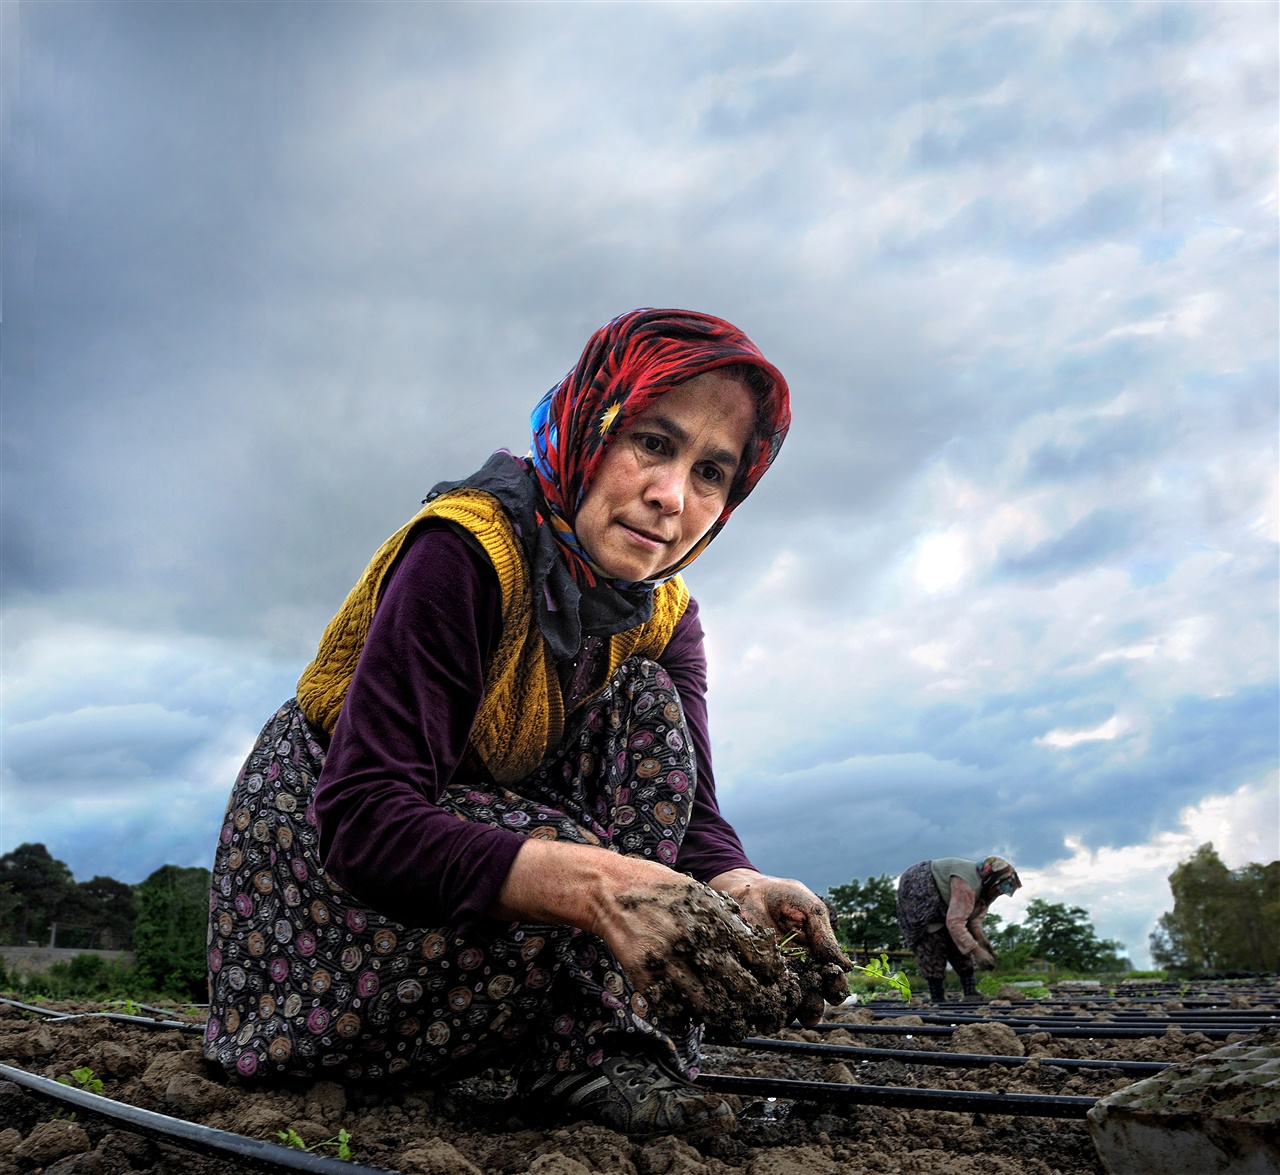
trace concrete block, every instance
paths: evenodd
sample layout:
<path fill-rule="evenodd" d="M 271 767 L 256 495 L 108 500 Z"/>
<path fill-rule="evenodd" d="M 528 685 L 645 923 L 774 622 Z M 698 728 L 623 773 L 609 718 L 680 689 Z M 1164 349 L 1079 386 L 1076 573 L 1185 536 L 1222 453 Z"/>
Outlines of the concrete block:
<path fill-rule="evenodd" d="M 1136 1083 L 1102 1099 L 1088 1113 L 1088 1125 L 1102 1164 L 1111 1175 L 1280 1175 L 1280 1035 L 1271 1030 L 1261 1036 L 1231 1045 Z"/>

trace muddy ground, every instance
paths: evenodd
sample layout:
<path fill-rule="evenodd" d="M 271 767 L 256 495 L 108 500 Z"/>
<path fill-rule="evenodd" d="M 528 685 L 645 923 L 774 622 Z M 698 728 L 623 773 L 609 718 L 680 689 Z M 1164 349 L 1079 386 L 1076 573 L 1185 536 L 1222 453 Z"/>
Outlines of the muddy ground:
<path fill-rule="evenodd" d="M 914 1175 L 1102 1175 L 1084 1121 L 867 1107 L 833 1110 L 795 1102 L 784 1121 L 775 1120 L 762 1104 L 737 1100 L 743 1111 L 737 1131 L 711 1139 L 664 1137 L 636 1140 L 591 1124 L 548 1125 L 522 1116 L 500 1077 L 491 1075 L 441 1089 L 413 1086 L 358 1090 L 330 1082 L 304 1083 L 276 1092 L 247 1092 L 221 1081 L 203 1062 L 198 1033 L 137 1027 L 99 1018 L 51 1022 L 0 1004 L 0 1062 L 55 1079 L 87 1067 L 111 1098 L 260 1140 L 291 1129 L 311 1147 L 347 1131 L 356 1161 L 419 1175 L 590 1175 L 597 1172 L 613 1175 L 828 1175 L 838 1172 Z M 235 1169 L 225 1161 L 209 1162 L 138 1137 L 82 1114 L 74 1119 L 8 1083 L 0 1083 L 0 1175 L 112 1175 L 133 1171 L 167 1175 L 210 1175 Z M 833 1082 L 1099 1097 L 1130 1083 L 1125 1076 L 1034 1065 L 969 1069 L 909 1066 L 897 1060 L 854 1063 L 712 1046 L 706 1072 Z M 1001 1023 L 966 1026 L 953 1039 L 785 1029 L 779 1037 L 874 1047 L 1002 1054 L 1183 1061 L 1222 1046 L 1199 1034 L 1174 1032 L 1138 1041 L 1017 1036 Z M 868 1010 L 832 1011 L 827 1019 L 867 1020 Z M 49 1004 L 61 1012 L 100 1011 L 102 1006 Z"/>

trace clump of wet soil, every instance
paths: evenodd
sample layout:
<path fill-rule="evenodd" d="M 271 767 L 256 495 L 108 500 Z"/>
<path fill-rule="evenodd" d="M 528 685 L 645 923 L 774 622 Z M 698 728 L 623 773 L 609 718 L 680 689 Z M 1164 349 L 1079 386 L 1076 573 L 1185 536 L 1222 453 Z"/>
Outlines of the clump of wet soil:
<path fill-rule="evenodd" d="M 52 1079 L 89 1067 L 109 1098 L 273 1143 L 281 1131 L 294 1130 L 307 1145 L 320 1147 L 346 1129 L 356 1161 L 414 1175 L 834 1175 L 849 1172 L 906 1175 L 1105 1175 L 1083 1121 L 796 1102 L 741 1102 L 740 1128 L 719 1138 L 631 1138 L 589 1123 L 553 1124 L 539 1120 L 511 1095 L 511 1083 L 498 1070 L 443 1087 L 411 1082 L 375 1087 L 304 1081 L 268 1090 L 233 1086 L 202 1060 L 201 1034 L 95 1018 L 47 1021 L 0 1003 L 0 1061 Z M 0 1078 L 0 1175 L 77 1175 L 91 1171 L 156 1175 L 226 1175 L 228 1160 L 203 1158 L 133 1134 L 80 1111 L 74 1119 Z M 1101 1097 L 1132 1081 L 1111 1071 L 1077 1071 L 1040 1064 L 962 1069 L 916 1066 L 897 1059 L 864 1062 L 713 1045 L 703 1070 L 722 1074 L 830 1082 Z M 1020 1037 L 1031 1057 L 1070 1056 L 1188 1060 L 1221 1046 L 1198 1033 L 1171 1032 L 1143 1041 L 1051 1037 L 1048 1033 Z M 901 1035 L 850 1032 L 838 1027 L 822 1032 L 784 1029 L 782 1039 L 896 1049 L 938 1047 L 933 1037 L 907 1043 Z M 868 1009 L 828 1010 L 826 1020 L 861 1026 L 873 1019 Z M 105 1009 L 101 1005 L 49 1004 L 51 1010 L 81 1014 Z M 987 1046 L 1006 1051 L 1006 1044 L 987 1032 Z M 199 1026 L 203 1016 L 170 1015 Z"/>
<path fill-rule="evenodd" d="M 785 1024 L 793 1018 L 805 1025 L 821 1019 L 826 1003 L 840 1004 L 849 993 L 845 970 L 835 963 L 823 963 L 811 957 L 804 951 L 783 951 L 784 962 L 798 989 L 798 998 Z"/>
<path fill-rule="evenodd" d="M 644 991 L 652 1017 L 673 1033 L 700 1022 L 707 1042 L 732 1044 L 750 1035 L 772 1035 L 790 1021 L 806 999 L 796 972 L 786 965 L 775 932 L 753 926 L 742 919 L 736 901 L 708 887 L 671 887 L 658 887 L 659 892 L 623 899 L 623 904 L 662 903 L 665 912 L 682 927 L 666 956 L 650 955 L 644 963 L 656 980 Z"/>

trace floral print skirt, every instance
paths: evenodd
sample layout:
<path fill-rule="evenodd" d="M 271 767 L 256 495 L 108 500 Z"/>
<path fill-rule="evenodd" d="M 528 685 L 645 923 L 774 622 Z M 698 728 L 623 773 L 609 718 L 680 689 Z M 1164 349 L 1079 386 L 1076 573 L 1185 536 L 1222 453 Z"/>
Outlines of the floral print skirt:
<path fill-rule="evenodd" d="M 234 785 L 214 857 L 208 940 L 210 1007 L 204 1055 L 232 1075 L 250 1080 L 289 1075 L 371 1080 L 400 1075 L 455 1077 L 495 1065 L 531 1073 L 593 1067 L 609 1053 L 650 1049 L 690 1077 L 697 1073 L 699 1030 L 675 1038 L 650 1021 L 644 996 L 634 989 L 601 939 L 573 927 L 496 922 L 462 936 L 447 926 L 407 927 L 358 902 L 325 874 L 319 858 L 313 796 L 326 753 L 293 699 L 268 721 Z M 674 683 L 656 662 L 633 657 L 584 709 L 564 749 L 514 789 L 455 781 L 439 802 L 460 818 L 508 827 L 528 836 L 589 844 L 674 865 L 689 820 L 696 781 L 694 756 Z"/>

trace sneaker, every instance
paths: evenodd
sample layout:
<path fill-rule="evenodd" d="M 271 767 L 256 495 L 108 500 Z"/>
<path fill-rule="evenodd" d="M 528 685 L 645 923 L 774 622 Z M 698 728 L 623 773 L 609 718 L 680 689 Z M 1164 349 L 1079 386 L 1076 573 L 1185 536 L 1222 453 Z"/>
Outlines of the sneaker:
<path fill-rule="evenodd" d="M 566 1073 L 543 1073 L 524 1084 L 519 1093 L 534 1108 L 566 1120 L 589 1119 L 625 1134 L 645 1134 L 692 1130 L 719 1133 L 732 1129 L 737 1122 L 732 1108 L 724 1098 L 669 1074 L 654 1061 L 638 1055 L 621 1054 L 607 1057 L 599 1067 Z"/>

